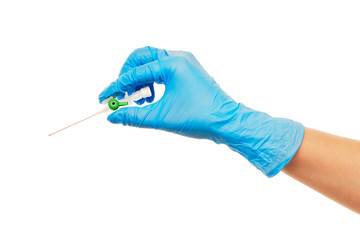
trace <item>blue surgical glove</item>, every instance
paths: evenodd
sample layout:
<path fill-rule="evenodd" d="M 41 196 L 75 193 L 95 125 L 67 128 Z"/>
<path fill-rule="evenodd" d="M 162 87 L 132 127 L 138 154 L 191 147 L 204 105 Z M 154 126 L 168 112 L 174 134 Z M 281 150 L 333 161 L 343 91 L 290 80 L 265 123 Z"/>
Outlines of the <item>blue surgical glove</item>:
<path fill-rule="evenodd" d="M 108 116 L 108 120 L 113 123 L 121 123 L 125 125 L 147 128 L 160 129 L 190 137 L 212 140 L 217 143 L 225 144 L 246 158 L 256 167 L 269 177 L 276 175 L 292 158 L 300 146 L 304 135 L 304 127 L 300 124 L 291 120 L 280 118 L 273 118 L 265 113 L 253 110 L 235 101 L 223 91 L 210 75 L 205 70 L 191 53 L 180 51 L 168 51 L 149 47 L 145 47 L 134 51 L 128 58 L 118 79 L 110 84 L 99 96 L 100 102 L 111 96 L 122 98 L 125 92 L 132 92 L 142 86 L 148 85 L 152 86 L 154 82 L 165 85 L 165 91 L 163 96 L 159 101 L 141 108 L 133 107 L 121 108 Z M 147 99 L 150 103 L 153 98 Z"/>

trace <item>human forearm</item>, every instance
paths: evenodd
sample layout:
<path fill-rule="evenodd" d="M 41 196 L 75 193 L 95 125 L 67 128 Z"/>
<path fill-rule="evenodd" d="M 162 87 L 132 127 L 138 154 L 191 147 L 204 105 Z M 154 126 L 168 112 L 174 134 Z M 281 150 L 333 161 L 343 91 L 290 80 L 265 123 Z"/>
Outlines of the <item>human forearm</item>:
<path fill-rule="evenodd" d="M 303 141 L 298 151 L 290 162 L 284 167 L 283 172 L 337 202 L 360 214 L 360 142 L 353 140 L 336 136 L 307 128 L 306 127 Z"/>

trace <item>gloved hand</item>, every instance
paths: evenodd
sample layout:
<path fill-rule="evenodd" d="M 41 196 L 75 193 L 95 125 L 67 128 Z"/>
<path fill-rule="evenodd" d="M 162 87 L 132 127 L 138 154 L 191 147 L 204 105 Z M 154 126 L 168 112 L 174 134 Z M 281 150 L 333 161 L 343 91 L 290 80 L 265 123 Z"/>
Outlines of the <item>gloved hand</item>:
<path fill-rule="evenodd" d="M 108 120 L 113 123 L 120 123 L 131 126 L 159 129 L 195 138 L 210 139 L 217 143 L 223 143 L 246 158 L 256 167 L 269 177 L 276 175 L 292 158 L 300 146 L 304 135 L 304 128 L 301 124 L 287 119 L 273 118 L 266 114 L 249 108 L 240 103 L 236 102 L 222 90 L 214 80 L 203 68 L 191 53 L 180 51 L 168 51 L 149 47 L 145 47 L 134 51 L 126 61 L 118 79 L 107 87 L 99 96 L 100 102 L 111 96 L 122 98 L 125 92 L 132 92 L 142 86 L 155 83 L 165 84 L 165 91 L 163 96 L 158 102 L 142 107 L 133 107 L 121 108 L 108 116 Z M 147 101 L 152 102 L 153 98 Z"/>

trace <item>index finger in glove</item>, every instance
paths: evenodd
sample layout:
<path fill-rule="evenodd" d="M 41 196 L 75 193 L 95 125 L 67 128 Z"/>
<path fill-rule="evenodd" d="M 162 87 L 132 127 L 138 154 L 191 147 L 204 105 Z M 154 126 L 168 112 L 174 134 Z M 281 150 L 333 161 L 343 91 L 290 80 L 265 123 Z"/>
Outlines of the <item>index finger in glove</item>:
<path fill-rule="evenodd" d="M 132 92 L 138 86 L 144 85 L 150 83 L 156 82 L 157 83 L 162 83 L 163 81 L 161 74 L 161 67 L 158 60 L 150 63 L 133 68 L 125 74 L 120 75 L 118 79 L 112 83 L 100 93 L 99 98 L 100 104 L 104 100 L 112 96 L 115 97 L 119 96 L 123 96 L 127 92 Z"/>

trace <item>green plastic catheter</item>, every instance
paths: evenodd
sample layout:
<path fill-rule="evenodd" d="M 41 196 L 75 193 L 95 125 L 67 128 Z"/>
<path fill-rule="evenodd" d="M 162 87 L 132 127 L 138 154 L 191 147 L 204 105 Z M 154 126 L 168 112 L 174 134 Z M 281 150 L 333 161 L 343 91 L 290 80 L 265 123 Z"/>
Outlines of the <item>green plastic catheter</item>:
<path fill-rule="evenodd" d="M 50 134 L 48 135 L 50 136 L 55 134 L 68 128 L 86 120 L 92 117 L 100 114 L 105 112 L 114 111 L 124 106 L 130 105 L 135 101 L 137 101 L 143 98 L 151 97 L 152 96 L 151 91 L 149 87 L 145 87 L 135 92 L 131 95 L 129 97 L 127 93 L 126 93 L 124 98 L 120 100 L 118 100 L 115 98 L 111 98 L 104 101 L 103 100 L 103 104 L 108 104 L 105 107 L 96 113 L 88 117 L 81 120 L 61 129 Z"/>

